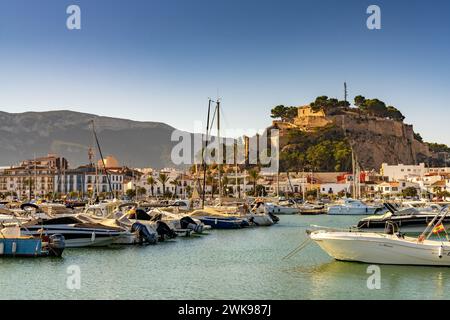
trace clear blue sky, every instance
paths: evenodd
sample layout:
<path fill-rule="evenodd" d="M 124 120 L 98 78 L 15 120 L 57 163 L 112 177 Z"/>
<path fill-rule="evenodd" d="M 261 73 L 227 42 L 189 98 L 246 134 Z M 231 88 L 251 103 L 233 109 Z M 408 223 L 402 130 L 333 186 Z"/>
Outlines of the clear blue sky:
<path fill-rule="evenodd" d="M 204 120 L 208 97 L 222 96 L 226 127 L 263 128 L 270 123 L 270 108 L 276 104 L 299 105 L 308 103 L 319 95 L 343 98 L 343 82 L 347 80 L 350 97 L 361 94 L 369 98 L 377 97 L 399 108 L 426 140 L 450 144 L 448 128 L 450 92 L 450 1 L 397 0 L 393 1 L 337 0 L 282 0 L 94 0 L 85 1 L 47 0 L 35 1 L 21 0 L 0 0 L 0 109 L 9 112 L 67 109 L 138 120 L 161 121 L 181 129 L 192 130 L 194 120 Z M 66 30 L 66 7 L 77 3 L 82 9 L 82 31 Z M 382 29 L 374 31 L 366 29 L 366 8 L 371 4 L 380 5 L 382 12 Z"/>

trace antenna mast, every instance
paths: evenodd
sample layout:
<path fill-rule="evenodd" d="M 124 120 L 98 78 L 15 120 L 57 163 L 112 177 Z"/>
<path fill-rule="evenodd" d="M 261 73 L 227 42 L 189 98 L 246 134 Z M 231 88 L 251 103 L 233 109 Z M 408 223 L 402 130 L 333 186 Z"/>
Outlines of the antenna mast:
<path fill-rule="evenodd" d="M 348 101 L 347 96 L 348 98 L 347 84 L 348 83 L 344 82 L 344 100 L 346 103 L 346 105 Z"/>

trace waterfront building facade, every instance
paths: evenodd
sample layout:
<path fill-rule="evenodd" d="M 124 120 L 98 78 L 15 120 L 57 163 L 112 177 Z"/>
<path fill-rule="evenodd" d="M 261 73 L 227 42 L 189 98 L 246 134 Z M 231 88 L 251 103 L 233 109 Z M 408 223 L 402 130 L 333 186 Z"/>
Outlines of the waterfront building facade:
<path fill-rule="evenodd" d="M 406 179 L 412 176 L 419 177 L 423 177 L 427 172 L 427 170 L 424 163 L 420 163 L 419 165 L 406 165 L 402 164 L 392 165 L 388 165 L 387 163 L 383 163 L 380 172 L 382 176 L 388 177 L 389 181 L 396 181 L 402 179 Z"/>
<path fill-rule="evenodd" d="M 44 197 L 53 193 L 54 191 L 54 177 L 57 172 L 67 169 L 68 163 L 66 159 L 50 153 L 48 156 L 22 161 L 19 165 L 3 168 L 0 171 L 0 193 L 12 196 L 16 196 L 20 199 Z"/>

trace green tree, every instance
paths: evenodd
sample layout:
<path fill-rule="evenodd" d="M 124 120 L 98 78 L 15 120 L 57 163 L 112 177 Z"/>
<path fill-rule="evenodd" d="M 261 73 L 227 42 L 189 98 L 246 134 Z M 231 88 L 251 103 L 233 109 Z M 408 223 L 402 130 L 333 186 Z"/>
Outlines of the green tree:
<path fill-rule="evenodd" d="M 441 199 L 449 198 L 450 196 L 450 192 L 446 190 L 442 190 L 444 191 L 438 191 L 436 194 L 437 197 Z"/>
<path fill-rule="evenodd" d="M 252 169 L 248 171 L 249 180 L 253 185 L 253 195 L 256 196 L 256 189 L 257 181 L 261 178 L 257 169 Z"/>
<path fill-rule="evenodd" d="M 167 194 L 166 193 L 166 183 L 167 183 L 169 179 L 168 175 L 164 173 L 160 173 L 158 177 L 159 183 L 160 181 L 163 187 L 163 195 Z"/>
<path fill-rule="evenodd" d="M 362 105 L 363 107 L 366 100 L 364 96 L 359 95 L 354 98 L 354 102 L 355 106 L 361 107 Z"/>
<path fill-rule="evenodd" d="M 446 145 L 445 144 L 431 143 L 427 143 L 428 146 L 431 152 L 437 153 L 438 152 L 450 152 L 450 148 Z"/>
<path fill-rule="evenodd" d="M 405 197 L 416 197 L 417 195 L 417 189 L 413 187 L 408 187 L 402 190 L 402 196 Z"/>
<path fill-rule="evenodd" d="M 350 147 L 348 143 L 344 141 L 339 141 L 334 143 L 333 154 L 333 155 L 336 162 L 335 168 L 334 166 L 335 171 L 348 171 L 351 165 L 351 158 L 352 152 Z"/>
<path fill-rule="evenodd" d="M 136 193 L 135 189 L 130 189 L 126 190 L 126 196 L 130 199 L 134 199 L 136 195 Z"/>
<path fill-rule="evenodd" d="M 387 108 L 384 102 L 378 99 L 369 99 L 364 102 L 364 110 L 370 115 L 378 117 L 386 117 L 388 113 L 387 112 Z"/>
<path fill-rule="evenodd" d="M 228 189 L 229 179 L 227 175 L 224 175 L 222 178 L 222 182 L 221 182 L 223 193 L 226 197 L 228 194 Z"/>
<path fill-rule="evenodd" d="M 420 141 L 418 142 L 423 142 L 423 139 L 421 135 L 419 134 L 421 133 L 414 133 L 414 136 L 415 140 Z"/>
<path fill-rule="evenodd" d="M 392 120 L 403 121 L 405 118 L 401 112 L 399 110 L 392 106 L 388 106 L 387 109 L 387 117 L 391 118 Z"/>
<path fill-rule="evenodd" d="M 136 188 L 138 198 L 140 196 L 141 196 L 145 195 L 147 191 L 144 187 L 140 187 L 140 186 Z"/>
<path fill-rule="evenodd" d="M 174 194 L 177 195 L 178 187 L 181 184 L 178 177 L 176 178 L 169 183 L 172 184 L 174 187 Z"/>
<path fill-rule="evenodd" d="M 332 114 L 337 112 L 342 109 L 348 108 L 351 105 L 346 101 L 341 101 L 337 99 L 333 98 L 329 98 L 326 96 L 318 96 L 314 102 L 310 103 L 311 108 L 315 111 L 323 110 L 326 114 Z"/>
<path fill-rule="evenodd" d="M 152 198 L 154 195 L 154 188 L 157 182 L 156 181 L 154 177 L 153 176 L 149 176 L 147 179 L 147 184 L 151 186 L 150 187 Z"/>
<path fill-rule="evenodd" d="M 297 110 L 299 110 L 295 107 L 287 107 L 283 105 L 278 105 L 271 110 L 271 117 L 274 118 L 280 118 L 284 121 L 292 121 L 297 115 Z"/>
<path fill-rule="evenodd" d="M 256 191 L 254 195 L 256 196 L 260 196 L 263 197 L 267 196 L 267 193 L 265 187 L 263 185 L 257 184 L 259 185 L 256 185 L 255 189 Z"/>

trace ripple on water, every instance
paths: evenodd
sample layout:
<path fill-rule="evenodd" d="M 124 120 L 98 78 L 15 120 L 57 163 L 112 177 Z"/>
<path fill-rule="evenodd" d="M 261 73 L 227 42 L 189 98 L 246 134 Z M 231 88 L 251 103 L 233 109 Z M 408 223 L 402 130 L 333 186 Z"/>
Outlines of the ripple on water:
<path fill-rule="evenodd" d="M 369 290 L 366 283 L 368 277 L 366 264 L 338 262 L 330 258 L 313 243 L 289 260 L 281 259 L 306 239 L 305 230 L 311 224 L 344 227 L 357 223 L 358 217 L 334 217 L 326 216 L 281 216 L 280 224 L 267 228 L 256 228 L 240 230 L 211 230 L 208 235 L 166 242 L 155 246 L 76 249 L 66 250 L 62 259 L 45 258 L 39 259 L 0 259 L 0 275 L 0 299 L 202 299 L 406 299 L 448 299 L 450 290 L 450 268 L 405 267 L 401 266 L 381 266 L 381 290 Z M 78 265 L 81 270 L 81 289 L 73 291 L 66 288 L 67 270 L 69 265 Z"/>

